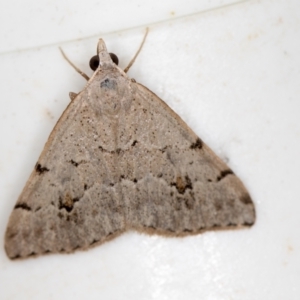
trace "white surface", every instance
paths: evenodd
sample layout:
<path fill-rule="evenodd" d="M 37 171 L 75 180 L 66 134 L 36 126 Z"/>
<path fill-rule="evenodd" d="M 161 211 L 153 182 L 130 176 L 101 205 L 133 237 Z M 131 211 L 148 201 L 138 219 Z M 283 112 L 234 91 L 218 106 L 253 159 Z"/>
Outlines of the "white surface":
<path fill-rule="evenodd" d="M 181 239 L 167 239 L 162 237 L 141 235 L 131 232 L 92 250 L 71 255 L 51 255 L 38 258 L 12 262 L 5 255 L 2 238 L 0 245 L 0 283 L 1 299 L 241 299 L 300 299 L 300 243 L 299 239 L 300 217 L 299 184 L 300 154 L 300 18 L 299 1 L 295 0 L 252 1 L 153 25 L 145 21 L 150 28 L 149 36 L 139 57 L 128 74 L 145 85 L 168 103 L 216 153 L 226 160 L 248 188 L 256 205 L 257 223 L 249 230 L 213 232 Z M 0 127 L 1 146 L 0 165 L 0 188 L 1 192 L 0 213 L 0 234 L 3 238 L 9 215 L 54 125 L 69 101 L 68 91 L 79 92 L 86 83 L 61 57 L 56 45 L 0 55 L 1 74 Z M 110 52 L 118 54 L 123 68 L 137 50 L 145 29 L 140 28 L 103 35 Z M 96 50 L 97 37 L 61 45 L 74 63 L 91 75 L 86 63 Z M 49 20 L 46 30 L 53 26 Z M 123 11 L 114 11 L 114 17 Z M 48 42 L 42 39 L 36 45 Z M 25 46 L 21 43 L 11 48 Z"/>
<path fill-rule="evenodd" d="M 50 45 L 55 43 L 94 36 L 98 36 L 108 32 L 128 29 L 137 26 L 142 26 L 208 10 L 218 7 L 246 1 L 248 0 L 204 0 L 200 1 L 190 0 L 166 0 L 162 1 L 154 0 L 112 0 L 108 1 L 90 0 L 78 1 L 66 0 L 11 0 L 3 4 L 0 11 L 0 35 L 4 38 L 0 46 L 0 53 L 30 48 L 30 47 Z"/>

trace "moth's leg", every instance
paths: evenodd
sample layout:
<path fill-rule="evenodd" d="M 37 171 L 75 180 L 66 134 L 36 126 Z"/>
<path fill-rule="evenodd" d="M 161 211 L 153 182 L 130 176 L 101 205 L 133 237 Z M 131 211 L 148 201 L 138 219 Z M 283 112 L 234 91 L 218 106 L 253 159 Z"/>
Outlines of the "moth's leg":
<path fill-rule="evenodd" d="M 125 73 L 127 73 L 135 61 L 135 60 L 140 52 L 143 46 L 147 36 L 149 29 L 150 28 L 146 28 L 146 31 L 142 42 L 138 50 L 135 55 L 132 59 L 128 65 L 124 70 Z"/>
<path fill-rule="evenodd" d="M 71 92 L 69 92 L 69 96 L 71 100 L 71 101 L 75 99 L 78 94 Z"/>
<path fill-rule="evenodd" d="M 60 50 L 63 56 L 72 67 L 81 75 L 88 81 L 90 78 L 83 72 L 72 63 L 68 58 L 61 48 L 59 47 Z M 72 101 L 72 98 L 71 99 Z"/>

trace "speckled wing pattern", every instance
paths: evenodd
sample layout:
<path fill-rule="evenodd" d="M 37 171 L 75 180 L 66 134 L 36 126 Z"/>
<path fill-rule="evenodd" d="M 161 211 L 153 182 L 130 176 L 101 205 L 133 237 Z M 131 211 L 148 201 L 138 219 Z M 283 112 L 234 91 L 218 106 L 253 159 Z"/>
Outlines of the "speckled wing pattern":
<path fill-rule="evenodd" d="M 182 236 L 199 233 L 207 230 L 251 226 L 255 221 L 255 211 L 253 203 L 243 184 L 234 174 L 163 101 L 145 87 L 130 79 L 124 72 L 111 62 L 105 48 L 99 54 L 103 63 L 96 71 L 83 91 L 70 103 L 53 130 L 37 163 L 11 214 L 5 237 L 5 248 L 8 256 L 12 259 L 38 255 L 46 253 L 71 252 L 77 249 L 85 249 L 113 238 L 128 230 L 172 236 Z"/>

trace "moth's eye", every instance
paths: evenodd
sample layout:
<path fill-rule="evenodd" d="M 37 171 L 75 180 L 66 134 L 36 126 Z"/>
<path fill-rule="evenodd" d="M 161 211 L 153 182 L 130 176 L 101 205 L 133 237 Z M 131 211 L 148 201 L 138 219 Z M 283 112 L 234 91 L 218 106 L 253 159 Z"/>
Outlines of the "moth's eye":
<path fill-rule="evenodd" d="M 94 71 L 98 68 L 99 64 L 99 59 L 98 55 L 94 55 L 96 56 L 93 56 L 90 60 L 89 64 L 91 69 Z M 113 62 L 114 62 L 117 66 L 119 61 L 117 56 L 113 53 L 109 53 L 110 56 Z"/>
<path fill-rule="evenodd" d="M 109 53 L 110 56 L 113 62 L 117 65 L 118 65 L 119 60 L 117 56 L 113 53 Z"/>
<path fill-rule="evenodd" d="M 98 68 L 99 64 L 99 58 L 96 54 L 95 56 L 93 56 L 90 60 L 89 64 L 90 68 L 94 71 Z"/>

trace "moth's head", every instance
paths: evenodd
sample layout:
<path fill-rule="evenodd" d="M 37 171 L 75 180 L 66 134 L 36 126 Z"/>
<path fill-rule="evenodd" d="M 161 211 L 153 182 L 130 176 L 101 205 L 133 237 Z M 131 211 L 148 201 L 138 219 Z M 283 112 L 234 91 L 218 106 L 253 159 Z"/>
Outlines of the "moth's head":
<path fill-rule="evenodd" d="M 93 56 L 90 60 L 89 64 L 91 69 L 94 71 L 100 66 L 100 68 L 110 68 L 114 66 L 114 64 L 117 65 L 119 61 L 117 56 L 113 53 L 108 53 L 107 50 L 105 43 L 103 40 L 104 39 L 99 39 L 99 41 L 97 47 L 97 55 Z"/>

